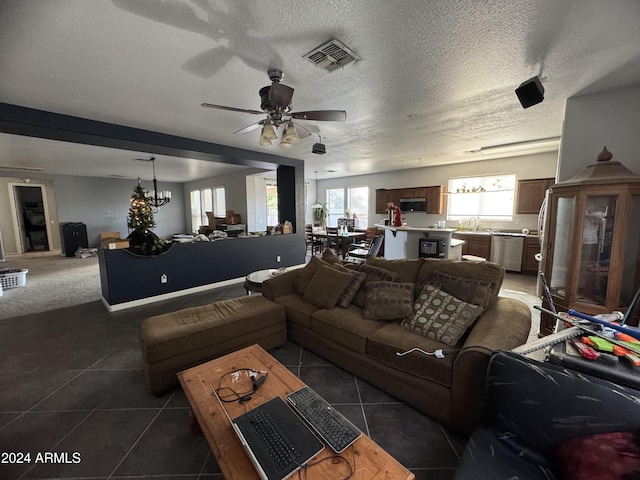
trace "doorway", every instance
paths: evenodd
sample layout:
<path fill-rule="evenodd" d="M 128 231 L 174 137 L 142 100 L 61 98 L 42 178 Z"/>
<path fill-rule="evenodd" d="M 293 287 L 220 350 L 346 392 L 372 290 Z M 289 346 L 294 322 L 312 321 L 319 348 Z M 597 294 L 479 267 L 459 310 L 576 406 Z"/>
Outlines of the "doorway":
<path fill-rule="evenodd" d="M 14 193 L 17 228 L 17 236 L 19 240 L 18 244 L 21 249 L 21 253 L 50 251 L 50 242 L 47 225 L 46 205 L 44 193 L 44 186 L 40 185 L 13 185 Z"/>

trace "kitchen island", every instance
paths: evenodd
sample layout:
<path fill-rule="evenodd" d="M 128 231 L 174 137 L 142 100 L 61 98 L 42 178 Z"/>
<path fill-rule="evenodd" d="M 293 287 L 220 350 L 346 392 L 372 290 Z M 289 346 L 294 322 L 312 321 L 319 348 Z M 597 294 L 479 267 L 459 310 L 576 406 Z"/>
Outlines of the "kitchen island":
<path fill-rule="evenodd" d="M 388 259 L 410 259 L 425 256 L 436 258 L 461 259 L 463 240 L 452 239 L 452 234 L 458 230 L 451 228 L 438 228 L 401 226 L 397 227 L 388 225 L 376 224 L 375 226 L 385 231 L 384 249 L 384 256 Z"/>

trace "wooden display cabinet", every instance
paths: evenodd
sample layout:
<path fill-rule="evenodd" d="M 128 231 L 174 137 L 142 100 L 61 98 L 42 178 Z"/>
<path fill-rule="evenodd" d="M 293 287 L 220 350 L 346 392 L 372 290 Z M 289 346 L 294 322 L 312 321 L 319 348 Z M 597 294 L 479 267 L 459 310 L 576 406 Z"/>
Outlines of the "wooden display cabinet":
<path fill-rule="evenodd" d="M 640 176 L 628 170 L 619 162 L 611 161 L 612 155 L 605 149 L 598 157 L 598 161 L 588 166 L 574 178 L 552 185 L 549 201 L 547 228 L 543 256 L 545 260 L 544 270 L 556 308 L 559 312 L 571 309 L 591 315 L 620 311 L 625 312 L 640 284 Z M 552 333 L 556 322 L 554 318 L 542 313 L 540 335 Z M 638 325 L 638 308 L 634 308 L 626 324 Z"/>

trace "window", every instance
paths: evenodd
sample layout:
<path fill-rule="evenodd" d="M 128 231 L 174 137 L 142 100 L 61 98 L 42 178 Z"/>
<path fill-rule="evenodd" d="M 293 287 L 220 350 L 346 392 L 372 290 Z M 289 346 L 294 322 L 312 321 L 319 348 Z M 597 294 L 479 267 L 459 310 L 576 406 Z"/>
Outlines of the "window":
<path fill-rule="evenodd" d="M 357 215 L 357 226 L 366 227 L 368 223 L 369 187 L 352 187 L 348 188 L 327 189 L 326 194 L 328 213 L 327 225 L 333 227 L 337 226 L 337 219 L 345 217 L 345 211 L 348 210 L 353 214 Z"/>
<path fill-rule="evenodd" d="M 508 221 L 512 220 L 516 178 L 515 174 L 502 174 L 500 175 L 493 175 L 470 177 L 453 178 L 449 180 L 448 187 L 449 194 L 447 220 L 461 220 L 475 217 L 481 220 L 489 220 Z"/>
<path fill-rule="evenodd" d="M 199 190 L 190 191 L 191 215 L 191 226 L 192 232 L 197 232 L 200 226 L 208 225 L 209 221 L 206 212 L 213 212 L 215 217 L 226 217 L 225 187 L 215 187 Z"/>
<path fill-rule="evenodd" d="M 266 184 L 266 195 L 267 203 L 266 201 L 267 215 L 267 225 L 271 226 L 275 226 L 279 223 L 278 214 L 278 193 L 277 184 L 268 182 Z"/>

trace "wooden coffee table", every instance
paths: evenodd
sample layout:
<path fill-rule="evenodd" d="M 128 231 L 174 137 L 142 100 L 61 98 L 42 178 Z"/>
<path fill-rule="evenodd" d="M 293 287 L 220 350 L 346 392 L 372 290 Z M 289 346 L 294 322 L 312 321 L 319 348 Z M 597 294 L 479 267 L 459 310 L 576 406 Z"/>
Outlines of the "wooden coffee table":
<path fill-rule="evenodd" d="M 212 393 L 212 386 L 217 388 L 221 377 L 227 373 L 244 368 L 268 371 L 268 376 L 265 382 L 244 405 L 248 410 L 277 396 L 285 399 L 286 395 L 305 386 L 303 382 L 258 345 L 253 345 L 179 373 L 178 377 L 198 422 L 226 479 L 243 480 L 260 479 L 252 465 L 219 403 Z M 369 437 L 364 434 L 341 454 L 353 468 L 354 460 L 356 472 L 351 478 L 355 480 L 390 479 L 410 480 L 415 478 L 413 474 L 392 457 Z M 346 478 L 350 470 L 344 461 L 333 459 L 308 467 L 305 478 L 326 480 Z M 237 391 L 250 390 L 252 383 L 245 371 L 235 375 L 227 375 L 223 380 L 222 386 L 230 386 Z M 224 404 L 231 419 L 245 412 L 242 404 L 233 402 Z M 310 463 L 335 455 L 328 446 Z"/>

